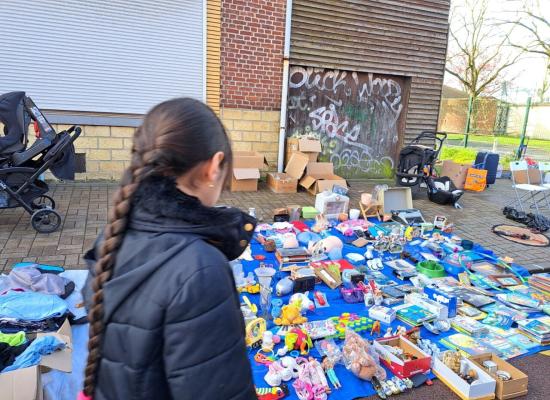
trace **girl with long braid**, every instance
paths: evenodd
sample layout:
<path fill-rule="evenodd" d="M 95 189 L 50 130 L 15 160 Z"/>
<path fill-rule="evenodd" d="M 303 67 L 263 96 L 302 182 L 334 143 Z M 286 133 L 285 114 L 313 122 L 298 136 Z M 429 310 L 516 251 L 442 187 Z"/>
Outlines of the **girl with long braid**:
<path fill-rule="evenodd" d="M 185 98 L 163 102 L 152 109 L 134 135 L 131 162 L 115 195 L 107 226 L 86 256 L 91 268 L 88 281 L 83 291 L 90 325 L 87 362 L 83 389 L 78 399 L 109 400 L 175 399 L 241 400 L 256 399 L 244 342 L 244 323 L 228 260 L 237 258 L 246 248 L 255 228 L 256 220 L 237 209 L 215 207 L 231 168 L 232 154 L 229 140 L 221 123 L 212 110 L 198 101 Z"/>

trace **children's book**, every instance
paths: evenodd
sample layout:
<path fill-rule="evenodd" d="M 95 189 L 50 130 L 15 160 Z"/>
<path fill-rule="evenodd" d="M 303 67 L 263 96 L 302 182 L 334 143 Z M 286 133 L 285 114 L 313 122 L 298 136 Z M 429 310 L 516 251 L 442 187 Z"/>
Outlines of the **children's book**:
<path fill-rule="evenodd" d="M 497 327 L 505 330 L 511 328 L 514 322 L 511 316 L 504 314 L 492 312 L 489 312 L 486 318 L 481 321 L 483 324 Z"/>
<path fill-rule="evenodd" d="M 420 326 L 425 322 L 430 321 L 436 318 L 436 315 L 414 304 L 405 304 L 401 306 L 395 307 L 397 318 L 413 326 Z"/>
<path fill-rule="evenodd" d="M 488 329 L 486 325 L 483 324 L 478 321 L 468 317 L 459 315 L 454 318 L 451 322 L 451 326 L 456 330 L 463 333 L 470 335 L 474 337 L 478 337 L 487 333 L 488 333 Z"/>
<path fill-rule="evenodd" d="M 523 312 L 519 310 L 514 309 L 503 304 L 499 302 L 482 307 L 483 312 L 492 313 L 507 315 L 514 321 L 522 320 L 528 318 L 528 313 Z"/>
<path fill-rule="evenodd" d="M 527 351 L 533 348 L 538 346 L 538 344 L 527 337 L 526 336 L 519 333 L 515 333 L 512 335 L 507 337 L 507 341 L 508 340 L 516 345 L 521 347 Z"/>
<path fill-rule="evenodd" d="M 509 338 L 505 338 L 498 335 L 492 333 L 488 333 L 488 334 L 479 339 L 479 343 L 495 349 L 497 356 L 503 359 L 508 359 L 513 358 L 526 353 L 527 350 L 513 342 L 509 341 Z"/>
<path fill-rule="evenodd" d="M 487 353 L 496 353 L 496 350 L 492 347 L 480 342 L 479 340 L 465 334 L 458 333 L 449 336 L 440 340 L 439 342 L 446 347 L 453 350 L 459 350 L 464 354 L 468 356 L 473 355 L 477 355 Z"/>

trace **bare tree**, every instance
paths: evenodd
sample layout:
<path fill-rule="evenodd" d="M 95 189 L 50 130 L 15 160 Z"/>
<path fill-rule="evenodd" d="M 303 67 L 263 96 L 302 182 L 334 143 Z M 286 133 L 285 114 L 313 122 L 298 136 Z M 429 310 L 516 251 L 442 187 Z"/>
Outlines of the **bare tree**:
<path fill-rule="evenodd" d="M 546 94 L 550 89 L 550 22 L 547 18 L 540 0 L 531 0 L 533 1 L 523 3 L 522 9 L 518 11 L 516 18 L 511 21 L 507 21 L 504 23 L 516 26 L 520 32 L 524 34 L 525 42 L 520 44 L 514 39 L 510 40 L 511 45 L 525 52 L 538 55 L 542 55 L 546 57 L 546 68 L 544 77 L 540 88 L 536 91 L 540 102 L 544 101 Z"/>
<path fill-rule="evenodd" d="M 476 100 L 482 95 L 493 95 L 499 91 L 504 77 L 505 70 L 514 64 L 519 58 L 521 53 L 510 46 L 509 38 L 514 26 L 503 29 L 490 17 L 488 0 L 465 0 L 463 8 L 455 7 L 452 13 L 449 34 L 449 46 L 445 71 L 460 83 L 463 88 L 474 101 L 473 113 L 471 117 L 473 128 L 475 129 L 477 109 Z"/>

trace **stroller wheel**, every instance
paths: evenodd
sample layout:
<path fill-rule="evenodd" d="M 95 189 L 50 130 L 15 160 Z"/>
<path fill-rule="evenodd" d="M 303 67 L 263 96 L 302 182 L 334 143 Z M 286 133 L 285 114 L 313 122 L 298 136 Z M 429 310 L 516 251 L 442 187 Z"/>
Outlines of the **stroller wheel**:
<path fill-rule="evenodd" d="M 42 233 L 51 233 L 55 231 L 60 227 L 61 223 L 61 218 L 60 214 L 56 211 L 51 209 L 40 209 L 35 212 L 31 217 L 31 223 L 33 227 L 37 232 Z"/>
<path fill-rule="evenodd" d="M 47 195 L 41 195 L 32 201 L 32 207 L 35 209 L 44 209 L 46 208 L 55 209 L 56 205 L 54 199 Z"/>

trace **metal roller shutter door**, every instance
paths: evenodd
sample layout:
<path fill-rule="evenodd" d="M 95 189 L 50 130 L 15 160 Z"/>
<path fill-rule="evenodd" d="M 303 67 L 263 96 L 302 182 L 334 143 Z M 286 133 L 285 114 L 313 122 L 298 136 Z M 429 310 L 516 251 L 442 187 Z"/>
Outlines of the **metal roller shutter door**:
<path fill-rule="evenodd" d="M 16 90 L 26 91 L 43 109 L 108 113 L 141 114 L 160 101 L 177 96 L 188 96 L 203 100 L 205 91 L 204 52 L 204 0 L 86 0 L 1 0 L 0 8 L 0 93 Z"/>

